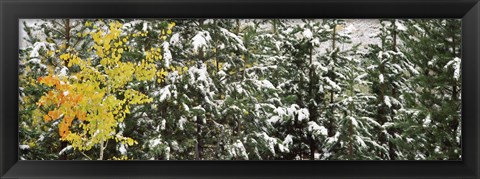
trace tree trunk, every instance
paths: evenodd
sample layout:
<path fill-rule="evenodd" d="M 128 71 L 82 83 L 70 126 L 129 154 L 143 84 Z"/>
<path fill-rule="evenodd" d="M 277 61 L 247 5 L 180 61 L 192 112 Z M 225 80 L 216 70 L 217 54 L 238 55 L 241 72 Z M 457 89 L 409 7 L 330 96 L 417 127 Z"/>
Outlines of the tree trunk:
<path fill-rule="evenodd" d="M 309 50 L 309 62 L 310 66 L 309 73 L 309 80 L 310 78 L 309 85 L 309 95 L 311 99 L 315 99 L 314 97 L 313 90 L 315 83 L 313 80 L 315 75 L 313 65 L 312 66 L 313 60 L 313 45 Z M 310 154 L 310 160 L 315 160 L 315 154 L 316 146 L 314 137 L 313 137 L 311 133 L 308 137 L 309 142 Z M 314 103 L 312 102 L 310 102 L 309 107 L 309 112 L 310 116 L 309 117 L 309 121 L 315 121 L 317 117 L 317 111 Z"/>
<path fill-rule="evenodd" d="M 235 34 L 238 35 L 239 35 L 240 31 L 240 26 L 241 24 L 239 19 L 236 19 L 236 30 Z"/>
<path fill-rule="evenodd" d="M 196 140 L 197 140 L 195 148 L 196 153 L 195 154 L 195 159 L 197 160 L 201 160 L 203 157 L 203 149 L 202 130 L 202 119 L 199 117 L 197 117 L 196 124 Z M 198 55 L 198 59 L 203 62 L 205 61 L 204 57 L 203 48 L 200 48 Z M 201 19 L 199 21 L 199 26 L 202 30 L 203 29 L 203 25 L 204 21 L 205 20 Z"/>
<path fill-rule="evenodd" d="M 272 26 L 274 35 L 275 34 L 277 34 L 277 19 L 273 19 L 272 22 L 273 20 L 273 25 Z"/>
<path fill-rule="evenodd" d="M 380 104 L 380 105 L 377 110 L 377 121 L 378 121 L 380 125 L 382 125 L 386 123 L 386 111 L 385 106 L 383 103 L 385 96 L 384 91 L 385 86 L 385 82 L 379 84 L 380 89 L 379 93 L 378 104 Z M 382 146 L 387 143 L 385 133 L 383 133 L 380 129 L 379 141 Z M 385 72 L 383 63 L 379 66 L 380 74 L 382 74 L 382 76 Z M 386 154 L 382 151 L 381 153 L 380 151 L 380 157 L 384 159 Z"/>
<path fill-rule="evenodd" d="M 354 121 L 350 120 L 349 127 L 349 144 L 348 148 L 349 150 L 349 159 L 353 159 L 353 139 L 354 131 L 353 126 L 353 122 Z M 349 86 L 350 88 L 350 96 L 354 96 L 355 95 L 353 85 L 354 87 L 354 82 L 350 82 Z M 353 116 L 354 112 L 353 100 L 349 105 L 349 110 L 350 116 Z"/>
<path fill-rule="evenodd" d="M 70 21 L 71 20 L 67 19 L 65 21 L 64 27 L 65 25 L 65 37 L 64 37 L 66 41 L 65 44 L 66 49 L 70 48 L 69 47 L 70 35 Z M 60 150 L 62 150 L 69 145 L 67 141 L 61 141 L 60 148 Z M 60 160 L 66 160 L 68 159 L 67 154 L 66 152 L 62 152 L 64 153 L 60 156 L 59 157 Z M 64 65 L 64 66 L 68 66 L 69 61 L 67 60 Z"/>
<path fill-rule="evenodd" d="M 334 104 L 334 93 L 333 88 L 330 92 L 330 105 L 331 105 L 330 109 L 331 115 L 329 119 L 328 118 L 329 123 L 328 128 L 328 137 L 332 137 L 335 135 L 336 129 L 335 125 L 334 114 L 335 108 L 333 104 Z M 332 38 L 332 50 L 335 51 L 336 45 L 336 25 L 333 29 Z M 335 76 L 334 72 L 335 68 L 333 66 L 330 73 L 330 75 L 329 75 L 332 81 L 335 82 Z M 333 55 L 332 60 L 335 60 L 335 56 L 334 57 Z"/>
<path fill-rule="evenodd" d="M 71 31 L 70 23 L 70 19 L 66 19 L 65 22 L 65 41 L 66 39 L 65 46 L 65 50 L 67 51 L 70 46 L 69 44 L 71 36 L 70 38 L 70 29 Z M 67 60 L 66 62 L 65 60 L 65 65 L 63 66 L 68 66 L 69 60 Z"/>
<path fill-rule="evenodd" d="M 353 123 L 350 119 L 349 124 L 349 129 L 348 127 L 349 133 L 349 140 L 348 151 L 349 159 L 353 159 Z"/>
<path fill-rule="evenodd" d="M 97 160 L 103 160 L 104 155 L 104 151 L 105 147 L 104 146 L 104 142 L 102 142 L 104 141 L 100 142 L 100 150 L 99 159 Z"/>
<path fill-rule="evenodd" d="M 203 145 L 201 133 L 202 133 L 201 125 L 201 118 L 200 120 L 198 116 L 197 119 L 196 124 L 197 130 L 196 139 L 197 141 L 195 151 L 196 149 L 196 154 L 195 159 L 198 160 L 202 160 L 203 156 L 202 157 L 203 151 Z"/>
<path fill-rule="evenodd" d="M 396 49 L 397 43 L 397 35 L 396 24 L 396 20 L 394 20 L 393 25 L 393 43 L 392 50 L 395 52 L 397 52 L 397 47 Z M 390 160 L 395 160 L 396 156 L 395 151 L 395 146 L 393 142 L 392 141 L 388 141 L 389 150 L 389 154 Z M 392 92 L 391 96 L 395 98 L 397 98 L 397 94 L 396 85 L 395 87 L 392 83 L 392 88 L 391 92 Z M 394 136 L 396 129 L 390 127 L 387 132 L 390 134 L 388 135 Z M 392 121 L 390 122 L 394 122 L 394 119 L 395 115 L 393 111 L 393 110 L 390 109 L 390 117 Z M 396 64 L 398 63 L 395 55 L 394 54 L 392 61 L 392 63 Z M 395 108 L 393 105 L 392 108 Z"/>

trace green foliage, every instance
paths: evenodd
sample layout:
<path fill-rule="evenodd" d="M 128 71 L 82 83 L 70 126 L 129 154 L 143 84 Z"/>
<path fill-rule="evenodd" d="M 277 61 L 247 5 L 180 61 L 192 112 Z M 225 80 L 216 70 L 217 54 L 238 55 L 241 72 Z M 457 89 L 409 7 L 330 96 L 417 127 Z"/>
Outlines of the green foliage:
<path fill-rule="evenodd" d="M 139 19 L 112 20 L 108 19 L 56 20 L 35 20 L 33 25 L 23 20 L 25 46 L 19 51 L 19 136 L 20 158 L 28 160 L 46 159 L 171 160 L 423 160 L 455 160 L 461 158 L 461 54 L 461 24 L 459 20 L 450 19 L 380 20 L 371 30 L 373 43 L 362 42 L 355 45 L 355 29 L 347 20 L 333 19 L 284 20 L 280 19 L 257 20 L 223 19 Z"/>

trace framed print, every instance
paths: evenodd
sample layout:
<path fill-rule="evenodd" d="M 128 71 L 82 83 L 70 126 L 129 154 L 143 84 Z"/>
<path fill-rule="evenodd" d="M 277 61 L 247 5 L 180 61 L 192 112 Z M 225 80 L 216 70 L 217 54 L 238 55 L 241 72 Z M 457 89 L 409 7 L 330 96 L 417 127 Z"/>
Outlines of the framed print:
<path fill-rule="evenodd" d="M 3 178 L 266 178 L 479 178 L 479 174 L 478 70 L 479 20 L 480 6 L 477 0 L 452 1 L 448 0 L 414 1 L 331 1 L 311 0 L 298 2 L 277 0 L 259 1 L 107 1 L 5 1 L 0 4 L 2 13 L 0 102 L 0 173 Z"/>
<path fill-rule="evenodd" d="M 261 160 L 461 160 L 461 19 L 208 19 L 20 19 L 19 86 L 19 160 Z M 422 56 L 433 56 L 430 61 Z"/>

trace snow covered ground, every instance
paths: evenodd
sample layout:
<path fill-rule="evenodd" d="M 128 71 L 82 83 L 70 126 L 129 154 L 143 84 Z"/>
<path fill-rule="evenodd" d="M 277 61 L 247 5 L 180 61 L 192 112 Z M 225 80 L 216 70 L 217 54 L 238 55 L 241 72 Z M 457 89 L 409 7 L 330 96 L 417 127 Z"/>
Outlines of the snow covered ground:
<path fill-rule="evenodd" d="M 379 43 L 377 42 L 379 41 L 369 36 L 377 32 L 376 28 L 379 26 L 379 19 L 345 19 L 346 24 L 345 27 L 353 27 L 352 34 L 352 44 L 362 43 L 360 50 L 364 50 L 364 46 L 365 48 L 369 44 Z M 23 38 L 28 34 L 23 30 L 24 26 L 23 22 L 25 21 L 28 26 L 32 26 L 39 22 L 39 19 L 21 19 L 19 22 L 19 30 L 20 28 L 19 37 L 20 41 L 19 46 L 20 49 L 23 49 L 27 47 L 27 42 Z M 342 49 L 349 48 L 349 45 L 340 44 Z M 301 20 L 292 20 L 292 23 L 301 23 Z M 340 32 L 344 31 L 349 30 L 348 28 L 343 28 Z M 321 47 L 330 45 L 327 43 L 325 43 Z"/>

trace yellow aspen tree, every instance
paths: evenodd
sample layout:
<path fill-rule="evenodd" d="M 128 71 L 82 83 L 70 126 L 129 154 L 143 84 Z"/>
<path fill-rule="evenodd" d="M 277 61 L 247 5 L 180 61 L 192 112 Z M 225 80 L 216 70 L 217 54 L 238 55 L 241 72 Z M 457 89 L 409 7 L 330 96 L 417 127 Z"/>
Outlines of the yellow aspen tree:
<path fill-rule="evenodd" d="M 146 59 L 137 62 L 125 61 L 121 55 L 130 49 L 127 44 L 129 36 L 121 33 L 122 24 L 118 22 L 113 22 L 108 25 L 108 29 L 98 27 L 88 34 L 94 41 L 91 48 L 91 55 L 86 59 L 81 58 L 78 51 L 71 49 L 60 56 L 60 60 L 67 62 L 67 67 L 78 67 L 79 70 L 68 75 L 51 73 L 47 76 L 37 78 L 38 82 L 51 88 L 48 92 L 43 95 L 37 103 L 38 106 L 48 110 L 43 116 L 44 121 L 58 121 L 60 140 L 69 142 L 74 149 L 81 152 L 90 150 L 95 147 L 99 149 L 98 159 L 103 160 L 103 152 L 107 146 L 109 140 L 114 140 L 131 146 L 138 142 L 134 139 L 127 137 L 116 131 L 118 126 L 130 112 L 130 106 L 152 102 L 148 96 L 128 87 L 128 83 L 135 80 L 148 81 L 156 80 L 156 69 L 155 62 L 161 59 L 160 49 L 153 49 L 146 53 Z"/>

